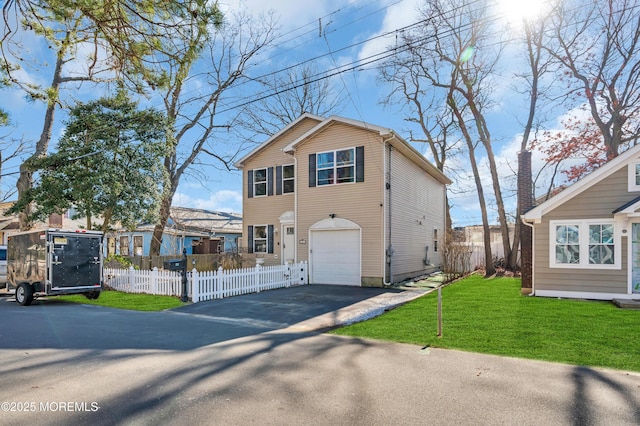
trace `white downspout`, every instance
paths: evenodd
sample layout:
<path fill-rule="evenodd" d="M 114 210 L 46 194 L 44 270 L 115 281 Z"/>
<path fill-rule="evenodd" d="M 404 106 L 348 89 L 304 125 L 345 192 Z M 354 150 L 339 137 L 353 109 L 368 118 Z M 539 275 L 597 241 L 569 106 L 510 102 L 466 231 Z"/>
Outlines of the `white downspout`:
<path fill-rule="evenodd" d="M 391 205 L 390 189 L 385 188 L 390 182 L 390 158 L 391 150 L 386 148 L 389 141 L 395 138 L 395 136 L 392 132 L 389 137 L 383 138 L 382 149 L 383 150 L 384 184 L 382 189 L 383 193 L 383 204 L 390 204 L 388 205 L 383 205 L 383 249 L 382 253 L 383 265 L 383 285 L 388 286 L 392 284 L 391 263 L 387 264 L 388 248 L 387 234 L 387 226 L 391 226 L 390 221 L 391 217 L 390 213 Z M 387 282 L 387 268 L 389 268 L 389 279 Z M 389 239 L 392 237 L 389 234 Z M 389 193 L 387 197 L 387 192 Z"/>
<path fill-rule="evenodd" d="M 524 220 L 522 216 L 520 218 L 522 224 L 531 228 L 532 232 L 532 260 L 531 258 L 532 266 L 532 272 L 531 270 L 532 278 L 532 288 L 531 292 L 528 296 L 534 296 L 535 294 L 535 270 L 534 266 L 535 248 L 535 229 L 533 225 L 534 224 L 529 223 Z"/>

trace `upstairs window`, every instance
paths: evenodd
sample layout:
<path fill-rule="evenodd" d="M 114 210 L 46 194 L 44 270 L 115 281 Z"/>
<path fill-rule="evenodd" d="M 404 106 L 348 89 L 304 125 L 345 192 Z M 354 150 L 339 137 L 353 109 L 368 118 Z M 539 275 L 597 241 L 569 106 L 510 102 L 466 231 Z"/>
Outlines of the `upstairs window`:
<path fill-rule="evenodd" d="M 282 183 L 283 193 L 293 193 L 295 186 L 294 182 L 295 178 L 294 165 L 286 165 L 282 167 Z"/>
<path fill-rule="evenodd" d="M 267 169 L 265 168 L 263 169 L 259 169 L 253 170 L 254 179 L 253 186 L 254 184 L 253 194 L 255 197 L 262 196 L 267 196 Z"/>
<path fill-rule="evenodd" d="M 252 170 L 247 170 L 247 197 L 250 198 L 256 197 L 271 196 L 273 195 L 274 169 L 273 167 L 269 167 Z"/>
<path fill-rule="evenodd" d="M 317 154 L 317 186 L 334 184 L 349 183 L 355 182 L 355 147 L 350 149 L 327 152 Z"/>

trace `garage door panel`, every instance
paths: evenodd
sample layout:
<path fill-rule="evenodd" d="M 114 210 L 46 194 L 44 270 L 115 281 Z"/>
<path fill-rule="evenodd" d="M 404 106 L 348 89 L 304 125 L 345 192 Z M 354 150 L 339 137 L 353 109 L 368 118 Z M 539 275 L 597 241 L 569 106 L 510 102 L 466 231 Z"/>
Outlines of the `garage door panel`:
<path fill-rule="evenodd" d="M 312 245 L 311 249 L 312 269 L 312 282 L 318 284 L 361 285 L 360 278 L 360 230 L 324 230 L 312 231 Z"/>

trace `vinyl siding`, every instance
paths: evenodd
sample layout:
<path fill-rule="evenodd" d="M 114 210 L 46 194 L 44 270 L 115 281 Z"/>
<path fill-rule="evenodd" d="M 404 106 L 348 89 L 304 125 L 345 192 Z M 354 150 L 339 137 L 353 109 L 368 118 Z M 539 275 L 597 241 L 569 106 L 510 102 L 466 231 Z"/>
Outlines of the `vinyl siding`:
<path fill-rule="evenodd" d="M 445 219 L 444 207 L 445 199 L 445 193 L 444 186 L 395 149 L 391 150 L 391 189 L 386 193 L 391 195 L 391 239 L 394 252 L 392 258 L 391 270 L 393 282 L 431 272 L 441 265 L 440 252 L 444 237 Z M 437 236 L 439 240 L 438 252 L 434 252 L 434 229 L 437 229 Z M 425 265 L 424 258 L 427 257 L 430 265 Z"/>
<path fill-rule="evenodd" d="M 364 282 L 367 277 L 383 278 L 383 193 L 381 189 L 384 182 L 384 172 L 382 158 L 382 139 L 378 134 L 340 123 L 333 123 L 298 146 L 296 152 L 298 170 L 297 171 L 298 208 L 297 223 L 297 252 L 298 260 L 309 260 L 309 229 L 313 224 L 334 214 L 338 217 L 353 221 L 362 228 L 362 262 L 361 273 Z M 365 169 L 365 182 L 309 187 L 309 155 L 315 153 L 364 145 Z M 301 239 L 305 240 L 306 244 L 300 244 Z"/>
<path fill-rule="evenodd" d="M 621 262 L 621 269 L 577 269 L 549 268 L 550 255 L 549 226 L 551 220 L 576 219 L 609 219 L 614 218 L 612 212 L 619 207 L 637 197 L 638 193 L 628 193 L 627 188 L 627 168 L 623 167 L 617 172 L 544 215 L 541 223 L 535 225 L 534 240 L 534 270 L 535 290 L 613 293 L 627 294 L 628 289 L 628 238 L 623 234 L 621 241 Z M 616 229 L 616 233 L 620 234 L 620 229 Z"/>
<path fill-rule="evenodd" d="M 245 250 L 248 243 L 248 225 L 274 225 L 274 229 L 278 231 L 274 238 L 274 254 L 261 254 L 257 257 L 265 257 L 265 265 L 282 263 L 281 252 L 282 243 L 281 241 L 282 235 L 279 218 L 283 213 L 294 210 L 295 197 L 293 193 L 263 197 L 248 198 L 247 181 L 247 171 L 256 169 L 274 167 L 274 180 L 275 178 L 275 166 L 294 164 L 293 157 L 282 152 L 282 148 L 318 124 L 316 120 L 309 119 L 302 121 L 268 145 L 244 163 L 243 174 L 243 242 Z"/>

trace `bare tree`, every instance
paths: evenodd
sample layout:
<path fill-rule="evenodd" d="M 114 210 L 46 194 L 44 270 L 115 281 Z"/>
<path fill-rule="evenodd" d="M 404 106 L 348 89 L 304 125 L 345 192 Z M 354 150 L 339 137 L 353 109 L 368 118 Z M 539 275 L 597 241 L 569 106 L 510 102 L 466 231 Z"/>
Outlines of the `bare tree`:
<path fill-rule="evenodd" d="M 265 18 L 255 19 L 245 14 L 232 15 L 209 39 L 209 33 L 194 31 L 191 39 L 185 46 L 183 60 L 177 62 L 165 75 L 166 83 L 161 92 L 167 117 L 172 127 L 168 143 L 169 153 L 164 160 L 164 166 L 170 183 L 165 187 L 158 220 L 155 226 L 150 248 L 150 255 L 159 255 L 162 241 L 162 236 L 169 217 L 171 204 L 181 178 L 187 170 L 203 153 L 218 161 L 228 169 L 242 146 L 231 147 L 231 152 L 223 153 L 224 145 L 214 134 L 219 125 L 217 111 L 224 99 L 224 95 L 242 82 L 248 80 L 247 72 L 253 58 L 273 41 L 275 28 L 272 20 Z M 206 91 L 196 93 L 187 89 L 188 85 L 200 81 L 205 82 Z M 205 62 L 207 71 L 200 73 L 194 67 L 196 57 L 201 59 L 201 65 Z"/>
<path fill-rule="evenodd" d="M 322 74 L 314 67 L 308 64 L 298 68 L 290 68 L 283 76 L 278 74 L 270 75 L 258 79 L 267 94 L 264 98 L 252 103 L 244 109 L 238 120 L 239 125 L 258 137 L 270 137 L 304 113 L 308 113 L 323 117 L 341 112 L 345 98 L 334 86 L 330 78 L 321 78 Z"/>
<path fill-rule="evenodd" d="M 418 130 L 408 129 L 410 142 L 426 144 L 437 168 L 444 173 L 455 173 L 455 171 L 447 167 L 447 160 L 461 152 L 457 136 L 459 128 L 456 124 L 455 116 L 447 105 L 443 94 L 433 88 L 429 81 L 436 79 L 433 67 L 437 65 L 432 56 L 426 56 L 416 49 L 412 48 L 405 52 L 395 55 L 379 67 L 379 76 L 380 80 L 391 85 L 391 91 L 381 102 L 386 106 L 400 106 L 405 112 L 404 120 L 411 124 L 417 125 Z M 451 229 L 450 208 L 447 195 L 446 228 Z M 413 46 L 413 39 L 408 39 L 409 46 Z"/>
<path fill-rule="evenodd" d="M 553 65 L 550 57 L 546 52 L 544 46 L 549 43 L 546 30 L 550 16 L 544 15 L 536 19 L 523 21 L 523 31 L 525 51 L 524 58 L 527 65 L 526 71 L 516 74 L 517 79 L 524 82 L 524 90 L 514 86 L 515 91 L 520 93 L 528 99 L 528 112 L 526 116 L 526 121 L 522 123 L 523 131 L 520 147 L 520 152 L 527 152 L 530 148 L 532 136 L 535 137 L 535 131 L 540 123 L 540 111 L 542 103 L 548 101 L 548 96 L 551 90 L 550 84 L 554 82 L 545 82 L 545 76 L 551 74 Z M 507 263 L 513 270 L 517 264 L 521 233 L 521 215 L 525 213 L 524 209 L 523 200 L 528 200 L 534 194 L 521 194 L 518 188 L 516 217 L 511 255 Z M 532 175 L 522 178 L 532 179 Z M 551 183 L 554 180 L 552 176 Z"/>
<path fill-rule="evenodd" d="M 5 164 L 6 164 L 17 158 L 24 153 L 26 146 L 24 139 L 15 139 L 8 136 L 0 136 L 0 182 L 2 182 L 4 177 L 14 173 L 5 173 Z M 5 201 L 11 198 L 16 192 L 15 187 L 14 190 L 10 190 L 4 193 L 0 188 L 0 201 Z"/>
<path fill-rule="evenodd" d="M 551 34 L 555 42 L 544 47 L 563 67 L 562 77 L 571 85 L 566 102 L 569 106 L 584 105 L 599 130 L 605 150 L 606 160 L 616 156 L 631 142 L 637 142 L 640 132 L 638 125 L 640 113 L 640 19 L 639 6 L 635 0 L 610 0 L 606 1 L 591 0 L 558 2 L 552 22 Z"/>
<path fill-rule="evenodd" d="M 418 30 L 403 35 L 401 48 L 409 53 L 405 60 L 420 64 L 414 81 L 424 80 L 429 87 L 424 89 L 440 91 L 436 98 L 443 101 L 443 106 L 453 118 L 453 122 L 466 146 L 477 192 L 483 222 L 485 249 L 485 264 L 487 276 L 493 274 L 494 270 L 490 241 L 489 220 L 479 164 L 476 155 L 477 146 L 482 146 L 486 152 L 502 235 L 505 257 L 509 259 L 511 250 L 508 226 L 497 168 L 493 152 L 491 135 L 483 111 L 491 105 L 491 80 L 501 51 L 490 42 L 488 32 L 489 26 L 484 8 L 470 5 L 460 0 L 435 0 L 424 4 L 421 12 L 424 24 Z M 410 97 L 407 101 L 415 103 Z"/>

